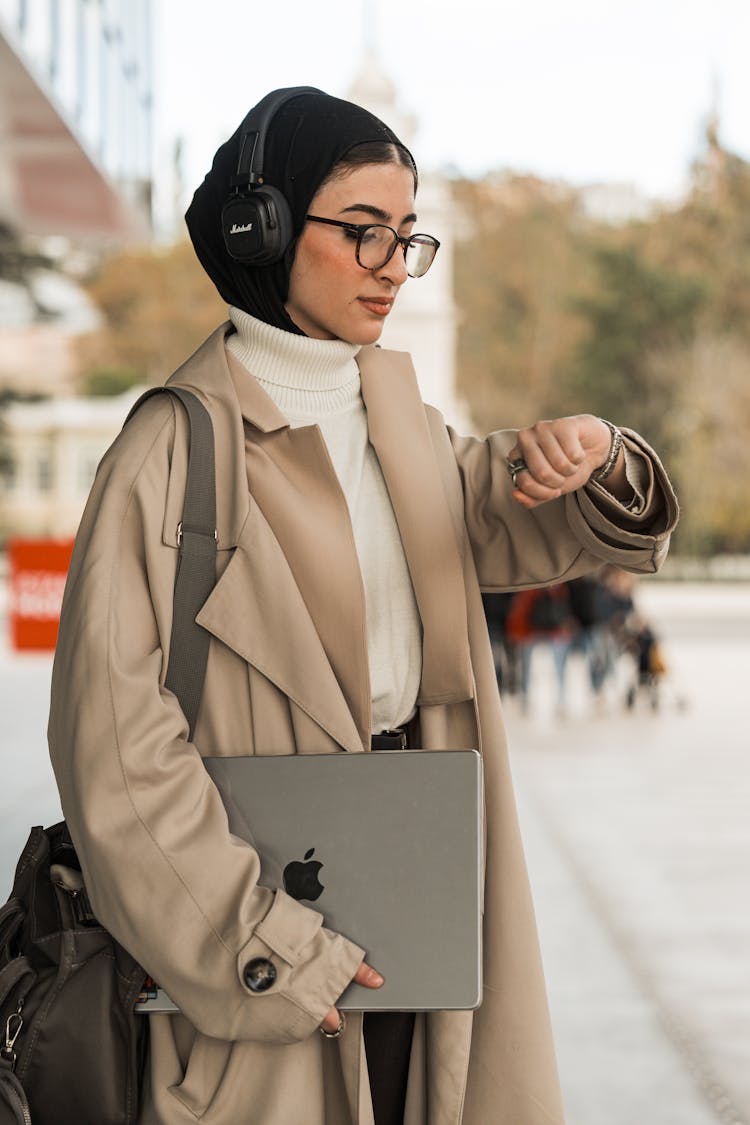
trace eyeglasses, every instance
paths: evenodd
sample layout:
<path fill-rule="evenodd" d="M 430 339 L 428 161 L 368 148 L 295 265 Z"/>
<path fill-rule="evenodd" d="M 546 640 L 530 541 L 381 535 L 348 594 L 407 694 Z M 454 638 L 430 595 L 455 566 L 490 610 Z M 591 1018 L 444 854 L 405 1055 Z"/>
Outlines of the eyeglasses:
<path fill-rule="evenodd" d="M 430 268 L 440 244 L 438 240 L 430 235 L 418 233 L 402 237 L 393 228 L 382 224 L 353 224 L 342 221 L 307 215 L 307 220 L 341 228 L 356 240 L 355 254 L 357 262 L 363 269 L 376 270 L 386 265 L 393 255 L 399 244 L 403 247 L 407 272 L 410 277 L 422 277 Z"/>

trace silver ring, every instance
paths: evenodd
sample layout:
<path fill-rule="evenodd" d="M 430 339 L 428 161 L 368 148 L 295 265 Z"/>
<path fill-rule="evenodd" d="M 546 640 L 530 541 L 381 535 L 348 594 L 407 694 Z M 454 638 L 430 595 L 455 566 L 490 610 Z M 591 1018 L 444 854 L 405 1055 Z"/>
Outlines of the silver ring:
<path fill-rule="evenodd" d="M 321 1026 L 319 1029 L 323 1036 L 328 1039 L 336 1039 L 341 1037 L 345 1031 L 346 1023 L 345 1012 L 339 1011 L 339 1023 L 337 1029 L 332 1032 L 328 1031 Z"/>
<path fill-rule="evenodd" d="M 506 463 L 508 471 L 512 481 L 513 488 L 517 488 L 517 475 L 523 471 L 528 471 L 528 467 L 522 456 L 513 460 L 506 458 Z"/>

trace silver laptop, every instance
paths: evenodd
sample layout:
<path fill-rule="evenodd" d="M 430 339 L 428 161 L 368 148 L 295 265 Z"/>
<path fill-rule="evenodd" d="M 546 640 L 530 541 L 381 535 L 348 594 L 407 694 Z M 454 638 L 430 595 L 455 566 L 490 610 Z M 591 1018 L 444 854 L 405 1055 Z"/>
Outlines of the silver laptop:
<path fill-rule="evenodd" d="M 386 983 L 378 991 L 351 984 L 337 1005 L 344 1010 L 410 1010 L 475 1009 L 481 1000 L 481 834 L 482 780 L 480 755 L 475 751 L 387 751 L 314 755 L 222 757 L 203 759 L 224 800 L 232 833 L 252 844 L 261 857 L 261 884 L 282 889 L 325 915 L 325 926 L 344 934 L 365 949 L 367 962 L 383 974 Z M 156 984 L 136 1005 L 140 1011 L 168 1011 L 176 1008 Z"/>

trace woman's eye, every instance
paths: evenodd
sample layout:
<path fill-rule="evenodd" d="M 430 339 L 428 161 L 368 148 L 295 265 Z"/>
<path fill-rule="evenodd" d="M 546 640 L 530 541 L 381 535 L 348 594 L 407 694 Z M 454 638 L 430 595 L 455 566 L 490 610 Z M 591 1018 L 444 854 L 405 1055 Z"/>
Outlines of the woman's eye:
<path fill-rule="evenodd" d="M 358 231 L 347 228 L 342 228 L 345 238 L 352 241 L 356 241 L 358 235 Z"/>

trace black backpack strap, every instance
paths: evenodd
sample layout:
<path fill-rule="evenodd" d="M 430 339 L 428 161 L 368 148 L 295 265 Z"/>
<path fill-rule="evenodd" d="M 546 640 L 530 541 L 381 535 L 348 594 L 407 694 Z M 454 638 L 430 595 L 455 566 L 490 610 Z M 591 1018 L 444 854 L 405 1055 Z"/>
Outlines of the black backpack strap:
<path fill-rule="evenodd" d="M 127 421 L 145 400 L 159 393 L 171 393 L 183 404 L 189 420 L 189 450 L 186 488 L 182 519 L 176 530 L 179 553 L 174 592 L 170 652 L 165 686 L 175 694 L 187 719 L 192 740 L 201 701 L 211 635 L 194 620 L 215 586 L 217 542 L 214 432 L 209 412 L 194 394 L 181 387 L 165 386 L 151 389 L 139 398 L 128 415 Z"/>

